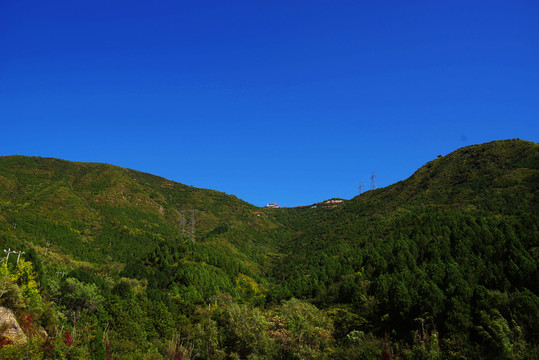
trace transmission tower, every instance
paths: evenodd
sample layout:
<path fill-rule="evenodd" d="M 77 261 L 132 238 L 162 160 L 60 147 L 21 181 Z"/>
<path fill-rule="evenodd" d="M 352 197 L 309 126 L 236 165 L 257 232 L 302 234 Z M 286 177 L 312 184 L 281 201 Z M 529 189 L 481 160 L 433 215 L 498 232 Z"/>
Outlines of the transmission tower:
<path fill-rule="evenodd" d="M 180 221 L 181 227 L 181 231 L 184 235 L 185 234 L 189 233 L 189 236 L 194 243 L 195 239 L 195 227 L 196 223 L 195 216 L 196 209 L 182 209 L 184 210 L 180 210 L 181 216 Z M 188 232 L 186 228 L 187 222 L 186 212 L 191 214 L 190 215 L 189 222 L 189 227 Z"/>
<path fill-rule="evenodd" d="M 50 244 L 51 244 L 50 240 L 47 240 L 46 243 L 46 247 L 45 251 L 44 256 L 46 256 L 48 252 Z"/>
<path fill-rule="evenodd" d="M 190 225 L 190 236 L 192 241 L 195 242 L 195 223 L 196 225 L 195 218 L 195 209 L 191 209 L 190 212 L 191 212 Z"/>
<path fill-rule="evenodd" d="M 18 254 L 17 261 L 17 266 L 19 263 L 21 254 L 25 254 L 25 252 L 21 251 L 19 251 L 11 250 L 9 247 L 8 250 L 2 250 L 7 254 L 6 259 L 6 264 L 7 262 L 10 254 Z"/>
<path fill-rule="evenodd" d="M 372 189 L 373 191 L 376 187 L 375 182 L 375 172 L 373 171 L 371 175 L 372 183 Z"/>
<path fill-rule="evenodd" d="M 186 220 L 185 217 L 185 210 L 180 210 L 181 215 L 180 216 L 181 232 L 184 233 L 185 231 Z"/>
<path fill-rule="evenodd" d="M 359 194 L 361 194 L 362 193 L 363 185 L 361 181 L 359 184 Z"/>

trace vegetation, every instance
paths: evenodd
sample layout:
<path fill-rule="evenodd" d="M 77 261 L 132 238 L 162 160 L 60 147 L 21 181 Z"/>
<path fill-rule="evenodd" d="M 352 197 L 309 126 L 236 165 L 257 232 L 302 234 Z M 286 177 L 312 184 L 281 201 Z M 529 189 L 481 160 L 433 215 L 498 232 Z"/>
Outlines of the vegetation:
<path fill-rule="evenodd" d="M 467 147 L 428 163 L 408 179 L 383 189 L 370 191 L 335 207 L 260 209 L 223 193 L 190 187 L 147 174 L 108 165 L 73 163 L 59 160 L 16 156 L 0 158 L 0 245 L 25 252 L 18 264 L 14 254 L 0 266 L 0 305 L 13 309 L 30 340 L 21 346 L 0 337 L 0 359 L 464 359 L 539 359 L 539 207 L 539 144 L 518 140 L 508 140 Z M 194 238 L 191 229 L 190 209 L 196 209 Z"/>

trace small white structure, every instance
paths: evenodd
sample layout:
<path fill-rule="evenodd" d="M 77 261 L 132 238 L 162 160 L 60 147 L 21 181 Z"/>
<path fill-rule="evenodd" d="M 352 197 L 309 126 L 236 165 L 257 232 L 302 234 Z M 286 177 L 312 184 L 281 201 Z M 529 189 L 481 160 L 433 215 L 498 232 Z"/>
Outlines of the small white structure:
<path fill-rule="evenodd" d="M 266 207 L 269 208 L 279 208 L 279 205 L 275 203 L 271 202 L 272 203 L 267 203 Z"/>
<path fill-rule="evenodd" d="M 337 199 L 335 198 L 333 199 L 327 200 L 322 203 L 327 204 L 338 204 L 343 202 L 345 200 L 341 199 Z"/>

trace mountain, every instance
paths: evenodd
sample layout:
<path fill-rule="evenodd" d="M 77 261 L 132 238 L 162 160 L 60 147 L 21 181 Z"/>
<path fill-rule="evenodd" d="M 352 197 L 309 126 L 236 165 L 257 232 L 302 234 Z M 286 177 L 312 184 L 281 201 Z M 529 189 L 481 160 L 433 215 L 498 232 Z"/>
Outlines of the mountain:
<path fill-rule="evenodd" d="M 358 318 L 342 325 L 347 330 L 359 329 L 376 333 L 380 336 L 391 330 L 397 338 L 412 342 L 420 318 L 430 323 L 422 326 L 445 336 L 447 341 L 475 341 L 490 345 L 490 351 L 483 354 L 488 357 L 503 351 L 492 329 L 496 320 L 511 329 L 511 324 L 531 338 L 539 338 L 539 297 L 538 261 L 539 257 L 539 144 L 518 140 L 507 140 L 466 147 L 425 164 L 408 179 L 388 187 L 364 193 L 334 209 L 292 209 L 276 213 L 276 217 L 293 230 L 293 236 L 281 244 L 281 253 L 286 254 L 273 269 L 274 279 L 286 279 L 268 296 L 276 300 L 292 296 L 309 299 L 319 306 L 331 308 L 337 304 L 349 304 L 344 308 Z M 455 339 L 448 334 L 459 334 Z"/>
<path fill-rule="evenodd" d="M 77 350 L 101 349 L 97 358 L 168 358 L 213 359 L 224 358 L 295 359 L 456 358 L 539 358 L 539 201 L 539 144 L 521 140 L 506 140 L 465 147 L 425 164 L 408 179 L 337 204 L 280 209 L 258 208 L 225 193 L 191 187 L 145 173 L 104 164 L 75 163 L 56 159 L 18 156 L 0 157 L 0 244 L 6 248 L 24 250 L 33 267 L 35 275 L 17 265 L 13 256 L 2 270 L 7 297 L 0 294 L 0 305 L 16 309 L 21 319 L 29 312 L 39 325 L 54 333 L 60 326 L 76 331 L 75 323 L 92 334 L 92 341 L 75 340 Z M 33 275 L 40 285 L 42 299 L 27 289 Z M 53 340 L 68 355 L 68 341 Z"/>
<path fill-rule="evenodd" d="M 270 235 L 278 225 L 252 214 L 257 208 L 233 196 L 216 191 L 195 188 L 149 174 L 105 164 L 79 163 L 47 158 L 16 156 L 0 157 L 0 204 L 2 211 L 0 218 L 0 234 L 9 239 L 14 238 L 37 247 L 43 252 L 49 240 L 51 249 L 58 253 L 67 254 L 78 260 L 118 266 L 134 256 L 141 256 L 157 242 L 190 239 L 194 241 L 208 243 L 257 267 L 248 256 L 260 260 L 271 245 Z"/>

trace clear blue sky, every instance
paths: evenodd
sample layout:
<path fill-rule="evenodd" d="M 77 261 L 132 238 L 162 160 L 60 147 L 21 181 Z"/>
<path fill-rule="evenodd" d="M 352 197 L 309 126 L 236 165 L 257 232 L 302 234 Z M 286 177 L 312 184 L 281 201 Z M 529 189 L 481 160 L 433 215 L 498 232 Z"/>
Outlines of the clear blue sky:
<path fill-rule="evenodd" d="M 272 201 L 288 207 L 336 197 L 350 198 L 357 195 L 359 182 L 369 189 L 371 172 L 375 170 L 377 186 L 383 187 L 408 177 L 425 162 L 463 146 L 514 137 L 539 142 L 539 2 L 535 1 L 210 1 L 47 1 L 1 0 L 0 5 L 0 156 L 22 154 L 89 162 L 104 162 L 156 174 L 185 184 L 224 191 L 259 206 Z"/>

